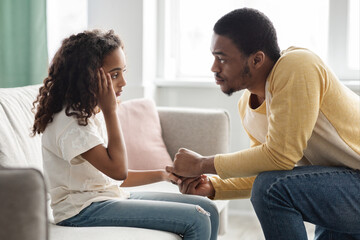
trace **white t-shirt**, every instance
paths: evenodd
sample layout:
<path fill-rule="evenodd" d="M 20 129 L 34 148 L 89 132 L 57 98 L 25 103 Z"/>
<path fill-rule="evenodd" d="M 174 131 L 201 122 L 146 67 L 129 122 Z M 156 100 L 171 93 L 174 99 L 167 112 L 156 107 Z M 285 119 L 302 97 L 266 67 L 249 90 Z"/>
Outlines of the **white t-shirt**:
<path fill-rule="evenodd" d="M 104 118 L 101 112 L 88 119 L 88 126 L 80 126 L 75 116 L 67 117 L 64 109 L 54 116 L 53 122 L 48 124 L 42 136 L 42 147 L 44 170 L 45 175 L 48 181 L 51 198 L 51 207 L 53 210 L 54 220 L 56 224 L 77 214 L 83 209 L 92 203 L 105 200 L 114 199 L 119 200 L 129 198 L 129 193 L 120 188 L 121 181 L 115 181 L 101 172 L 79 155 L 100 144 L 107 146 L 108 138 Z"/>

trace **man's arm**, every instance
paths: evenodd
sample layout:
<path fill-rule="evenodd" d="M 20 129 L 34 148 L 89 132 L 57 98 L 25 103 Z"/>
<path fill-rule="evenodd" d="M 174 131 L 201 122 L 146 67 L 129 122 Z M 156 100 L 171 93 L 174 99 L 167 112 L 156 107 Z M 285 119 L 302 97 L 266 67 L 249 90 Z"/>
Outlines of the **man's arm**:
<path fill-rule="evenodd" d="M 247 178 L 232 178 L 223 180 L 217 176 L 212 176 L 210 177 L 203 175 L 201 177 L 195 178 L 191 178 L 183 179 L 183 182 L 179 186 L 180 191 L 184 194 L 192 194 L 196 195 L 205 196 L 211 199 L 217 200 L 218 199 L 242 199 L 250 197 L 251 193 L 252 186 L 256 176 Z"/>
<path fill-rule="evenodd" d="M 288 56 L 277 64 L 277 71 L 273 71 L 269 77 L 267 90 L 269 94 L 267 97 L 268 124 L 266 138 L 265 142 L 260 145 L 247 149 L 232 153 L 216 155 L 210 159 L 206 158 L 200 161 L 201 157 L 185 159 L 179 158 L 174 167 L 174 173 L 180 172 L 188 177 L 207 172 L 216 173 L 223 179 L 241 177 L 249 177 L 258 175 L 260 172 L 278 170 L 289 170 L 293 169 L 296 163 L 303 157 L 303 153 L 312 134 L 318 117 L 321 102 L 326 88 L 325 83 L 326 77 L 316 57 L 309 53 L 304 51 L 299 51 Z M 180 168 L 181 162 L 185 163 Z M 185 170 L 189 171 L 187 174 Z"/>

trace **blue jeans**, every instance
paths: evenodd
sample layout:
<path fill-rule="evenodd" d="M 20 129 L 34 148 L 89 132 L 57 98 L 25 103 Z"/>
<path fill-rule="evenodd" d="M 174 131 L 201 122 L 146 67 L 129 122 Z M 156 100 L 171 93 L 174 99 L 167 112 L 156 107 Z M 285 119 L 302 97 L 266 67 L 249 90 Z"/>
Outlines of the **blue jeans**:
<path fill-rule="evenodd" d="M 110 200 L 99 202 L 95 202 L 75 216 L 58 223 L 58 225 L 79 227 L 100 226 L 114 226 L 135 227 L 153 229 L 171 232 L 181 235 L 184 239 L 199 240 L 217 239 L 219 220 L 219 215 L 216 205 L 210 200 L 204 197 L 189 195 L 166 193 L 144 192 L 132 192 L 130 198 L 125 200 Z"/>
<path fill-rule="evenodd" d="M 289 171 L 278 171 L 264 172 L 258 175 L 254 183 L 252 192 L 251 201 L 262 227 L 266 239 L 273 240 L 303 240 L 308 239 L 303 221 L 309 222 L 316 225 L 315 235 L 315 239 L 320 240 L 348 240 L 352 239 L 360 240 L 360 171 L 342 167 L 310 166 L 297 167 Z"/>

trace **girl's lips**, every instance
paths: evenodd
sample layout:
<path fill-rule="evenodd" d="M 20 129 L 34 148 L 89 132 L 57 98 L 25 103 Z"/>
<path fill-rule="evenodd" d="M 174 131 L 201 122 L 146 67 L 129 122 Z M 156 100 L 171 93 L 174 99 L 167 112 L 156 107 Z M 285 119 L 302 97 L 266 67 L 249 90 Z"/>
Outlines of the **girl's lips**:
<path fill-rule="evenodd" d="M 121 90 L 120 92 L 116 92 L 116 96 L 119 97 L 121 94 Z"/>

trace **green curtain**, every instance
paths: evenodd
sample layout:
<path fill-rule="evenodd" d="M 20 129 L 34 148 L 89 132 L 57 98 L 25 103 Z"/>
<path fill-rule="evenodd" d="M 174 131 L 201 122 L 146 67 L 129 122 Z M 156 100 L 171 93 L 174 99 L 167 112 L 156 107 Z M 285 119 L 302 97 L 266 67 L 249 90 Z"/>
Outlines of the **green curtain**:
<path fill-rule="evenodd" d="M 41 83 L 47 74 L 48 62 L 47 43 L 46 20 L 46 0 L 0 0 L 0 87 L 15 87 Z"/>

